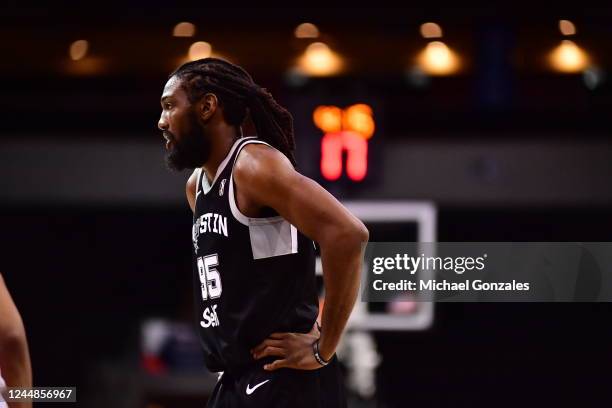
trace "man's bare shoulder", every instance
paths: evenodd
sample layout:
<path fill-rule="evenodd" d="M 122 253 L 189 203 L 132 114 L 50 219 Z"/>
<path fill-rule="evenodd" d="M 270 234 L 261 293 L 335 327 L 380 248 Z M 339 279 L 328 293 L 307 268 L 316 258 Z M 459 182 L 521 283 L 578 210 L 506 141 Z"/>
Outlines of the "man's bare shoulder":
<path fill-rule="evenodd" d="M 196 168 L 189 177 L 187 181 L 187 189 L 193 191 L 194 195 L 196 188 L 199 171 L 198 167 Z"/>
<path fill-rule="evenodd" d="M 237 183 L 245 183 L 260 182 L 264 180 L 279 176 L 284 173 L 293 171 L 293 166 L 286 156 L 276 149 L 264 144 L 258 143 L 252 143 L 245 146 L 238 155 L 233 171 L 234 177 Z"/>

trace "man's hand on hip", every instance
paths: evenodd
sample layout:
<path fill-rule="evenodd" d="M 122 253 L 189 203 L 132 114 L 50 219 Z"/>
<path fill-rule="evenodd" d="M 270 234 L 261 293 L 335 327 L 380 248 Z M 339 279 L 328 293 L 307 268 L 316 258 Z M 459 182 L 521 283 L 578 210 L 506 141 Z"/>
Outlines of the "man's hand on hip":
<path fill-rule="evenodd" d="M 289 368 L 305 370 L 314 370 L 322 367 L 317 361 L 314 356 L 313 343 L 319 339 L 320 333 L 316 324 L 315 324 L 309 333 L 274 333 L 251 350 L 252 357 L 257 360 L 269 356 L 282 357 L 271 363 L 264 365 L 264 369 L 270 371 L 285 367 Z"/>

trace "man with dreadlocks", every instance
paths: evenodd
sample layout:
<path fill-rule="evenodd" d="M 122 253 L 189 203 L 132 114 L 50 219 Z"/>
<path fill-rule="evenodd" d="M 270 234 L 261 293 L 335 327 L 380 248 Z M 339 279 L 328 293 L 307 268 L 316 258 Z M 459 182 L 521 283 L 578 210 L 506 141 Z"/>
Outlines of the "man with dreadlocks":
<path fill-rule="evenodd" d="M 187 183 L 187 199 L 194 215 L 192 232 L 197 325 L 204 350 L 206 366 L 212 371 L 223 372 L 207 405 L 213 407 L 344 407 L 346 403 L 335 351 L 357 296 L 363 245 L 369 237 L 365 226 L 319 185 L 295 171 L 294 142 L 291 114 L 275 101 L 270 93 L 257 85 L 244 69 L 221 59 L 207 58 L 184 64 L 171 74 L 161 97 L 162 111 L 158 126 L 166 140 L 167 164 L 174 169 L 195 168 Z M 313 240 L 320 246 L 325 284 L 325 306 L 319 325 L 315 273 L 315 249 Z M 257 137 L 242 137 L 242 126 L 248 115 L 255 127 Z"/>

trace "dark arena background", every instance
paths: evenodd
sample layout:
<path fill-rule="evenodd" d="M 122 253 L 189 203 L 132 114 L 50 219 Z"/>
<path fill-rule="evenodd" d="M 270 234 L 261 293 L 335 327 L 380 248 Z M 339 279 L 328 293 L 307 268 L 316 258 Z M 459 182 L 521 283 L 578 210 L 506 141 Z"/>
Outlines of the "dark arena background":
<path fill-rule="evenodd" d="M 22 315 L 27 332 L 36 386 L 77 386 L 78 407 L 203 407 L 217 377 L 206 372 L 192 326 L 191 213 L 185 198 L 186 173 L 170 173 L 164 166 L 164 141 L 157 127 L 160 94 L 169 73 L 184 61 L 214 55 L 242 65 L 294 115 L 299 170 L 351 205 L 370 228 L 372 241 L 612 241 L 612 8 L 537 8 L 528 6 L 473 8 L 212 8 L 207 6 L 154 9 L 144 2 L 134 6 L 51 9 L 3 7 L 0 37 L 2 87 L 0 109 L 0 270 Z M 609 407 L 612 378 L 612 306 L 608 303 L 437 303 L 429 309 L 419 303 L 404 311 L 384 306 L 364 312 L 414 314 L 406 327 L 349 329 L 339 354 L 345 370 L 350 407 L 567 406 Z M 388 205 L 415 214 L 414 219 L 376 218 Z M 324 141 L 341 136 L 345 147 L 336 151 Z"/>

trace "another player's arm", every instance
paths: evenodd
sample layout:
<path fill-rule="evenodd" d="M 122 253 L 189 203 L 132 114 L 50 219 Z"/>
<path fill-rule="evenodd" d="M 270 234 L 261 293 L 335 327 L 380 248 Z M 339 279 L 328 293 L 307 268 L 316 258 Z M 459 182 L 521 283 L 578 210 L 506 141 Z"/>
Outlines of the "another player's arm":
<path fill-rule="evenodd" d="M 361 221 L 354 216 L 329 193 L 314 181 L 296 172 L 286 157 L 277 151 L 264 145 L 248 145 L 240 156 L 234 169 L 234 177 L 239 196 L 259 207 L 271 207 L 308 237 L 320 245 L 325 289 L 325 306 L 322 316 L 322 331 L 319 344 L 321 357 L 329 360 L 333 355 L 354 305 L 359 288 L 363 245 L 368 241 L 368 231 Z M 270 364 L 268 369 L 287 367 L 310 369 L 321 367 L 314 358 L 311 346 L 313 341 L 311 332 L 309 337 L 285 333 L 275 334 L 254 349 L 255 358 L 260 358 L 270 354 L 285 357 Z"/>
<path fill-rule="evenodd" d="M 195 204 L 197 185 L 198 173 L 198 169 L 195 169 L 190 176 L 186 184 L 186 194 L 188 202 L 192 212 L 195 212 Z"/>
<path fill-rule="evenodd" d="M 21 317 L 12 299 L 1 275 L 0 276 L 0 367 L 7 386 L 12 387 L 32 387 L 32 375 L 30 359 L 27 341 L 25 331 Z M 29 403 L 14 403 L 16 407 L 32 407 L 31 402 Z"/>

